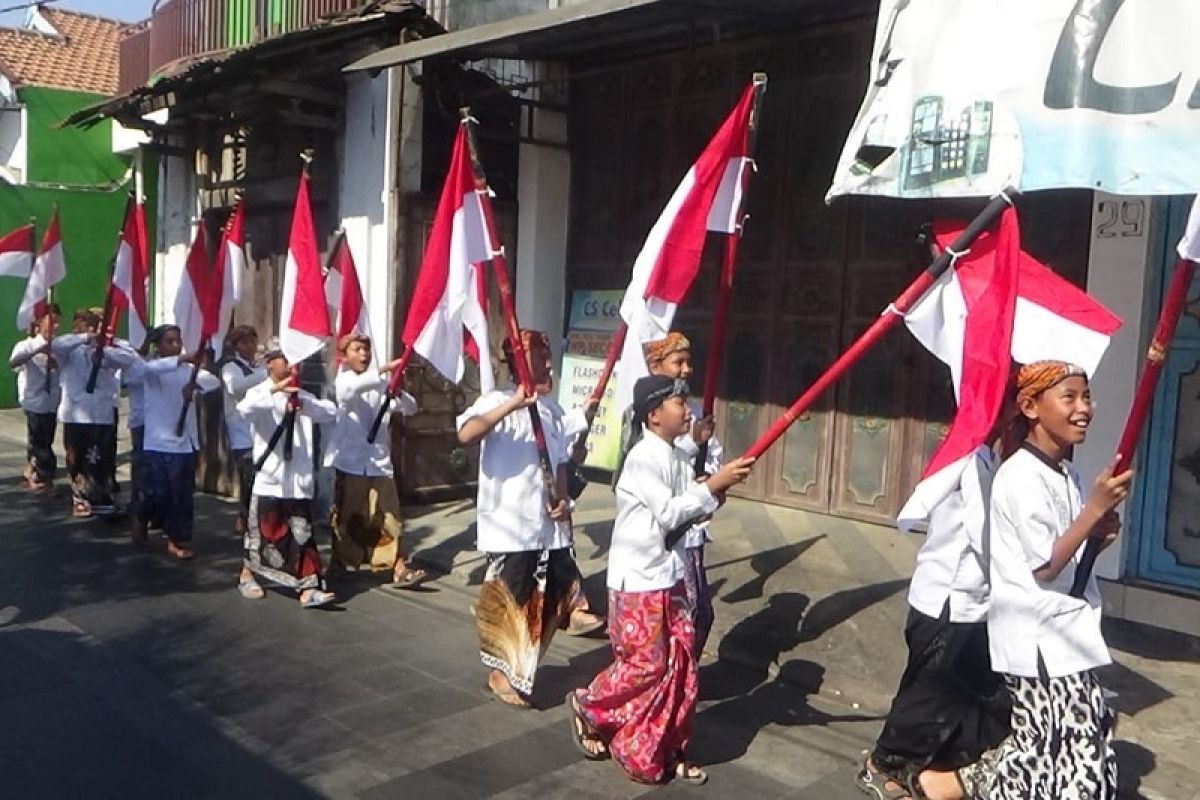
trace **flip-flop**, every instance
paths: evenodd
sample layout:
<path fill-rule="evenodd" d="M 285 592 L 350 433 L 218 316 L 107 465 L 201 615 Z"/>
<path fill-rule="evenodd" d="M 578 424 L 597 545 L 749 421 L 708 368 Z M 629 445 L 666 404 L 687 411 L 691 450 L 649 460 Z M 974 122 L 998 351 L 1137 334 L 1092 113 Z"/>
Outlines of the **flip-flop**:
<path fill-rule="evenodd" d="M 860 769 L 856 777 L 855 784 L 862 792 L 875 800 L 910 800 L 913 795 L 898 781 L 877 770 L 872 770 L 869 765 L 870 755 L 868 751 L 862 751 L 863 760 Z M 889 789 L 887 785 L 890 782 L 896 784 L 897 788 Z"/>
<path fill-rule="evenodd" d="M 694 763 L 683 761 L 676 765 L 674 772 L 674 779 L 686 783 L 697 786 L 703 785 L 707 783 L 708 777 L 707 773 L 701 768 Z"/>
<path fill-rule="evenodd" d="M 401 589 L 411 589 L 416 588 L 422 584 L 429 574 L 423 569 L 406 568 L 399 577 L 393 576 L 393 582 L 390 584 L 392 588 Z"/>
<path fill-rule="evenodd" d="M 263 589 L 253 577 L 239 582 L 237 589 L 244 598 L 253 600 L 258 599 L 262 599 L 266 596 Z"/>
<path fill-rule="evenodd" d="M 485 687 L 490 697 L 511 707 L 521 710 L 531 710 L 533 707 L 529 700 L 516 691 L 509 682 L 505 678 L 505 684 L 503 688 L 499 689 L 493 686 L 490 677 L 485 682 Z"/>
<path fill-rule="evenodd" d="M 571 614 L 567 625 L 566 632 L 568 635 L 578 637 L 585 637 L 604 629 L 607 625 L 607 619 L 601 616 L 588 612 L 580 612 L 580 616 L 585 614 L 592 619 L 577 624 L 575 621 L 578 616 L 574 613 Z"/>
<path fill-rule="evenodd" d="M 324 607 L 332 603 L 336 600 L 336 594 L 319 590 L 315 590 L 305 599 L 300 601 L 302 607 L 307 609 Z"/>
<path fill-rule="evenodd" d="M 607 746 L 583 717 L 576 699 L 575 691 L 571 690 L 567 694 L 565 700 L 569 714 L 569 720 L 571 724 L 572 740 L 585 759 L 591 761 L 601 761 L 611 759 L 611 754 Z M 589 740 L 600 744 L 603 749 L 596 751 L 589 750 L 586 744 Z"/>

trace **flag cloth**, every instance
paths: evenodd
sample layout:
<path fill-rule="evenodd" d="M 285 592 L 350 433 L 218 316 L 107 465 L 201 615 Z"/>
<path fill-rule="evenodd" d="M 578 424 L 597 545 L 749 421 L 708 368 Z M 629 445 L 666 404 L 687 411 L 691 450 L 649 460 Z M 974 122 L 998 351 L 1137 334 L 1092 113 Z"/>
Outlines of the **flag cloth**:
<path fill-rule="evenodd" d="M 179 326 L 183 347 L 186 353 L 195 353 L 201 348 L 205 339 L 213 336 L 216 330 L 216 316 L 219 299 L 214 303 L 213 290 L 219 286 L 208 257 L 206 225 L 202 217 L 198 222 L 192 244 L 188 252 L 175 297 L 173 309 L 175 324 Z"/>
<path fill-rule="evenodd" d="M 282 350 L 290 363 L 298 363 L 322 349 L 325 339 L 331 335 L 329 313 L 326 305 L 320 261 L 310 203 L 308 171 L 302 171 L 295 203 L 285 270 L 279 330 Z"/>
<path fill-rule="evenodd" d="M 216 331 L 214 335 L 216 340 L 223 340 L 230 326 L 233 312 L 242 297 L 242 288 L 246 263 L 244 247 L 244 205 L 240 200 L 223 230 L 216 257 L 213 273 L 220 278 L 222 289 L 219 305 Z"/>
<path fill-rule="evenodd" d="M 336 318 L 335 334 L 337 340 L 352 333 L 373 338 L 367 308 L 360 280 L 347 237 L 343 234 L 339 239 L 330 262 L 330 268 L 326 278 L 327 301 L 332 287 L 336 289 L 337 294 L 332 308 L 336 309 Z M 372 356 L 375 357 L 377 348 L 372 346 Z"/>
<path fill-rule="evenodd" d="M 632 388 L 638 378 L 647 374 L 642 343 L 662 338 L 668 333 L 678 304 L 684 299 L 698 271 L 707 231 L 735 234 L 739 222 L 744 173 L 748 166 L 749 124 L 754 98 L 754 86 L 752 82 L 744 91 L 738 103 L 676 188 L 659 218 L 652 227 L 633 265 L 631 280 L 622 301 L 620 314 L 628 329 L 618 368 L 618 407 L 625 408 L 632 403 Z"/>
<path fill-rule="evenodd" d="M 48 308 L 50 289 L 65 278 L 66 272 L 65 256 L 61 237 L 58 211 L 56 207 L 44 235 L 40 252 L 34 263 L 17 314 L 16 322 L 19 330 L 27 330 L 31 324 L 43 316 Z"/>
<path fill-rule="evenodd" d="M 110 332 L 115 330 L 122 311 L 128 311 L 127 338 L 134 347 L 140 347 L 145 340 L 148 318 L 148 291 L 149 273 L 144 210 L 141 203 L 127 203 L 125 218 L 119 238 L 112 279 L 112 317 L 107 324 Z"/>
<path fill-rule="evenodd" d="M 1200 194 L 1193 201 L 1183 236 L 1177 248 L 1180 258 L 1200 262 Z"/>
<path fill-rule="evenodd" d="M 460 125 L 447 175 L 425 251 L 402 334 L 402 341 L 427 360 L 448 379 L 460 383 L 464 374 L 463 352 L 467 353 L 479 363 L 481 393 L 494 389 L 487 318 L 485 267 L 495 249 L 489 237 L 468 155 L 465 125 Z"/>
<path fill-rule="evenodd" d="M 934 454 L 912 496 L 898 514 L 898 526 L 905 530 L 926 517 L 957 485 L 976 448 L 985 443 L 1002 407 L 1012 360 L 1025 363 L 1046 359 L 1064 360 L 1079 365 L 1092 376 L 1121 320 L 1097 301 L 1020 249 L 1020 233 L 1016 211 L 1010 207 L 1003 213 L 997 233 L 985 232 L 964 256 L 933 285 L 905 317 L 906 325 L 923 346 L 949 366 L 957 400 L 957 411 L 948 434 Z M 964 226 L 939 223 L 934 230 L 940 246 L 947 247 L 962 231 Z"/>
<path fill-rule="evenodd" d="M 30 275 L 34 258 L 34 228 L 32 224 L 27 224 L 0 238 L 0 277 L 9 277 L 26 278 Z"/>

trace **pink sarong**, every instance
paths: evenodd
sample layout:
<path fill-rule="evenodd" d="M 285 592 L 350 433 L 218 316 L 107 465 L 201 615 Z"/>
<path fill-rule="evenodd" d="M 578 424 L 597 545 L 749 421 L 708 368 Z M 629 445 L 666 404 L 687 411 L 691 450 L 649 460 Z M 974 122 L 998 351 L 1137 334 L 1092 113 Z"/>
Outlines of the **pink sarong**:
<path fill-rule="evenodd" d="M 669 590 L 638 592 L 609 591 L 609 631 L 615 662 L 597 676 L 587 688 L 577 691 L 577 700 L 584 719 L 605 740 L 614 759 L 634 780 L 659 784 L 671 776 L 690 740 L 698 690 L 697 664 L 693 654 L 695 630 L 683 581 Z"/>

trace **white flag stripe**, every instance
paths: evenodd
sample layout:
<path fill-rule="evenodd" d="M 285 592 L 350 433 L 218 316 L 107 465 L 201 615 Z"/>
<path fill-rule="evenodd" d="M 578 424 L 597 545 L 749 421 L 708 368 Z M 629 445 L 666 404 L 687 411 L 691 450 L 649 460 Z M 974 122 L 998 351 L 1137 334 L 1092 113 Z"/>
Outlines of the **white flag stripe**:
<path fill-rule="evenodd" d="M 27 278 L 30 274 L 33 264 L 33 253 L 24 251 L 6 252 L 0 253 L 0 277 L 6 277 Z"/>
<path fill-rule="evenodd" d="M 340 270 L 335 268 L 330 268 L 325 278 L 325 296 L 327 305 L 332 309 L 335 309 L 337 313 L 331 316 L 334 323 L 340 323 L 340 311 L 343 277 Z M 334 324 L 334 330 L 338 329 L 338 324 Z"/>
<path fill-rule="evenodd" d="M 1200 194 L 1193 201 L 1186 225 L 1185 233 L 1178 246 L 1178 253 L 1180 257 L 1188 260 L 1200 262 Z"/>
<path fill-rule="evenodd" d="M 918 523 L 929 518 L 935 507 L 945 500 L 959 486 L 963 473 L 975 457 L 975 452 L 957 460 L 920 481 L 897 515 L 896 524 L 901 531 L 909 531 Z"/>
<path fill-rule="evenodd" d="M 744 157 L 738 156 L 729 159 L 707 220 L 707 229 L 714 232 L 735 233 L 741 220 L 741 209 L 745 183 L 743 177 L 745 170 L 752 167 L 750 160 Z"/>
<path fill-rule="evenodd" d="M 25 330 L 34 322 L 36 304 L 46 301 L 50 288 L 65 278 L 66 271 L 64 250 L 60 240 L 55 245 L 45 252 L 38 255 L 34 263 L 17 315 L 17 328 Z"/>
<path fill-rule="evenodd" d="M 144 342 L 147 330 L 146 321 L 141 319 L 132 300 L 134 291 L 133 262 L 135 257 L 133 247 L 129 242 L 122 238 L 119 245 L 114 265 L 112 281 L 114 288 L 122 293 L 125 299 L 128 340 L 138 346 Z"/>
<path fill-rule="evenodd" d="M 905 323 L 918 342 L 949 367 L 956 401 L 958 401 L 961 381 L 967 308 L 960 283 L 954 269 L 949 269 L 934 283 L 904 317 Z"/>
<path fill-rule="evenodd" d="M 323 348 L 325 341 L 323 337 L 311 335 L 285 324 L 280 333 L 280 346 L 288 363 L 297 364 Z M 299 267 L 291 250 L 289 249 L 286 265 L 281 307 L 280 320 L 291 320 L 297 287 L 296 283 Z"/>
<path fill-rule="evenodd" d="M 1018 295 L 1014 317 L 1014 325 L 1011 346 L 1012 357 L 1019 363 L 1025 364 L 1048 359 L 1062 360 L 1082 367 L 1089 376 L 1093 376 L 1108 346 L 1110 339 L 1108 335 L 1071 321 Z"/>
<path fill-rule="evenodd" d="M 196 353 L 201 345 L 203 322 L 203 314 L 188 270 L 183 269 L 177 291 L 173 310 L 174 322 L 179 328 L 183 348 L 186 353 Z"/>

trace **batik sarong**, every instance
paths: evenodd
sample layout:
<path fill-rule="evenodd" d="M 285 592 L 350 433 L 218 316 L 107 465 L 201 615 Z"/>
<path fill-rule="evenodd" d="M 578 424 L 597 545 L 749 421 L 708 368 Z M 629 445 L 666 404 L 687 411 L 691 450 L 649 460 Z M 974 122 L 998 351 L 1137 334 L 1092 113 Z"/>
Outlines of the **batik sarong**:
<path fill-rule="evenodd" d="M 903 783 L 926 769 L 955 770 L 977 761 L 984 752 L 999 745 L 1009 733 L 1011 706 L 1003 679 L 991 670 L 986 622 L 950 623 L 948 600 L 939 619 L 910 608 L 905 630 L 909 656 L 890 711 L 871 758 L 877 769 Z"/>
<path fill-rule="evenodd" d="M 300 591 L 324 588 L 319 552 L 313 536 L 311 500 L 280 498 L 258 495 L 252 495 L 247 530 L 244 535 L 245 566 L 268 581 Z"/>
<path fill-rule="evenodd" d="M 525 695 L 532 694 L 537 667 L 556 630 L 565 627 L 569 620 L 571 599 L 575 596 L 579 573 L 568 547 L 563 549 L 523 551 L 487 555 L 488 567 L 475 610 L 481 658 L 484 665 L 502 672 L 515 690 Z"/>
<path fill-rule="evenodd" d="M 697 697 L 698 677 L 691 607 L 682 581 L 670 590 L 639 592 L 609 591 L 609 633 L 615 661 L 586 688 L 578 691 L 577 700 L 585 721 L 604 739 L 613 758 L 635 781 L 659 783 L 669 778 L 683 757 L 691 736 Z"/>
<path fill-rule="evenodd" d="M 114 466 L 113 426 L 108 424 L 86 424 L 64 423 L 63 433 L 67 472 L 71 481 L 73 500 L 96 514 L 112 513 L 115 509 L 112 494 L 112 478 Z"/>
<path fill-rule="evenodd" d="M 1111 800 L 1117 797 L 1117 763 L 1112 744 L 1114 718 L 1094 673 L 1088 671 L 1059 678 L 1031 678 L 1004 675 L 1012 700 L 1012 734 L 1000 750 L 995 775 L 986 796 L 995 800 L 1018 798 L 1066 800 Z"/>
<path fill-rule="evenodd" d="M 138 514 L 162 528 L 168 539 L 176 545 L 184 545 L 191 542 L 193 533 L 196 457 L 194 453 L 169 453 L 150 451 L 142 451 L 142 472 L 134 482 L 134 493 L 138 498 Z"/>
<path fill-rule="evenodd" d="M 715 615 L 704 565 L 704 546 L 686 547 L 684 554 L 684 582 L 689 602 L 693 611 L 693 620 L 695 631 L 695 643 L 693 653 L 698 664 L 715 620 Z"/>
<path fill-rule="evenodd" d="M 251 447 L 242 449 L 234 449 L 230 451 L 237 477 L 239 494 L 238 499 L 239 506 L 238 525 L 238 530 L 242 532 L 246 530 L 250 504 L 255 476 L 253 453 Z"/>
<path fill-rule="evenodd" d="M 27 422 L 27 459 L 28 465 L 27 476 L 41 484 L 53 482 L 57 469 L 57 460 L 53 449 L 53 445 L 57 424 L 57 418 L 55 413 L 41 414 L 25 411 Z"/>
<path fill-rule="evenodd" d="M 330 521 L 333 534 L 333 557 L 344 566 L 351 569 L 367 566 L 373 571 L 391 570 L 396 562 L 402 530 L 400 502 L 393 478 L 386 476 L 357 476 L 338 471 L 335 476 L 334 499 Z"/>

